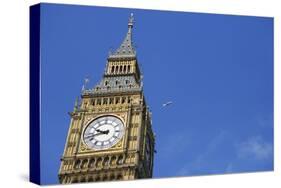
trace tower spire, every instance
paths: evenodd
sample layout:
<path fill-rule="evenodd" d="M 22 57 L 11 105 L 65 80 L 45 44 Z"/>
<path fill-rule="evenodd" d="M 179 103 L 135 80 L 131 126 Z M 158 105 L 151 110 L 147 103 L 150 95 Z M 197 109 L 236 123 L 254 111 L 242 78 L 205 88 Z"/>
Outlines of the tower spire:
<path fill-rule="evenodd" d="M 128 31 L 123 41 L 117 50 L 111 54 L 109 56 L 110 59 L 120 58 L 124 58 L 128 57 L 128 58 L 137 56 L 135 50 L 133 46 L 132 35 L 132 30 L 134 23 L 134 18 L 133 13 L 131 13 L 128 22 Z"/>

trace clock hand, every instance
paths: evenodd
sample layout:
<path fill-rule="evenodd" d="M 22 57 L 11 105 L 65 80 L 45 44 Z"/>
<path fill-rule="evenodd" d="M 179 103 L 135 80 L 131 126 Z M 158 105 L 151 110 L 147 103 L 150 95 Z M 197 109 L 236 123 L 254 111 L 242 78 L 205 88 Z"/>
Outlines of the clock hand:
<path fill-rule="evenodd" d="M 93 137 L 98 135 L 105 134 L 102 132 L 101 132 L 94 134 L 92 132 L 92 135 L 87 135 L 89 136 L 84 137 L 85 139 Z"/>
<path fill-rule="evenodd" d="M 95 130 L 98 132 L 104 134 L 108 134 L 109 132 L 109 130 L 105 130 L 105 131 L 97 129 Z"/>
<path fill-rule="evenodd" d="M 85 139 L 95 136 L 93 134 L 91 135 L 90 135 L 84 137 Z"/>
<path fill-rule="evenodd" d="M 103 132 L 100 132 L 95 134 L 92 136 L 96 136 L 104 134 Z"/>
<path fill-rule="evenodd" d="M 97 132 L 102 133 L 103 131 L 99 129 L 96 129 Z"/>

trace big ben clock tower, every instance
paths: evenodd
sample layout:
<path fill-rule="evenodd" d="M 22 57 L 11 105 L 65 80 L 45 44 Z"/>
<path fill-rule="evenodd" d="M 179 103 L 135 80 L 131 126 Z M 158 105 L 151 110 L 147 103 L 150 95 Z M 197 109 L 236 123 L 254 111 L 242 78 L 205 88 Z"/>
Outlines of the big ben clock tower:
<path fill-rule="evenodd" d="M 128 24 L 128 31 L 123 42 L 117 50 L 109 55 L 107 59 L 106 69 L 100 82 L 93 89 L 83 89 L 80 102 L 75 103 L 74 110 L 70 113 L 71 119 L 67 138 L 59 172 L 59 179 L 60 183 L 65 184 L 81 182 L 87 182 L 121 180 L 130 180 L 144 178 L 151 178 L 153 171 L 154 145 L 154 135 L 152 129 L 151 114 L 146 103 L 143 92 L 141 74 L 138 64 L 136 53 L 132 41 L 133 15 L 131 14 Z"/>

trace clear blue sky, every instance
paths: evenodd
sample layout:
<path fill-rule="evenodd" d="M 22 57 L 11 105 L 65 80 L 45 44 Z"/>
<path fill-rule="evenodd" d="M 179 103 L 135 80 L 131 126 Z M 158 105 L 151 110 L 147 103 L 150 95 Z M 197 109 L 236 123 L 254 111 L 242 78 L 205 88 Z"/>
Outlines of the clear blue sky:
<path fill-rule="evenodd" d="M 110 48 L 116 49 L 122 41 L 127 31 L 127 23 L 130 12 L 134 13 L 136 22 L 133 33 L 134 42 L 137 47 L 138 59 L 141 64 L 144 76 L 144 89 L 146 98 L 153 114 L 153 128 L 156 134 L 156 148 L 157 152 L 155 156 L 154 177 L 188 176 L 197 175 L 231 173 L 273 170 L 273 18 L 173 12 L 94 7 L 44 4 L 42 8 L 41 26 L 42 78 L 41 169 L 43 184 L 58 183 L 57 175 L 69 125 L 70 119 L 67 112 L 72 111 L 75 99 L 80 93 L 84 77 L 89 76 L 91 80 L 89 86 L 93 87 L 101 79 L 106 63 L 106 59 Z M 174 103 L 170 106 L 162 109 L 162 103 L 170 100 Z"/>

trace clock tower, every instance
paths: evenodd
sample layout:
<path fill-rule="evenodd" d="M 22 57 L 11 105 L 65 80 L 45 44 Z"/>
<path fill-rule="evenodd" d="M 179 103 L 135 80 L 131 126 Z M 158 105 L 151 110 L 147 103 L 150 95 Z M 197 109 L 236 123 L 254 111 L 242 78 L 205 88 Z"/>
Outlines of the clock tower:
<path fill-rule="evenodd" d="M 59 171 L 59 181 L 63 184 L 67 184 L 81 182 L 88 182 L 122 180 L 129 180 L 152 177 L 153 169 L 154 148 L 155 138 L 152 129 L 151 113 L 146 103 L 145 98 L 143 93 L 142 78 L 132 40 L 133 20 L 133 14 L 131 14 L 128 24 L 128 31 L 120 47 L 114 52 L 108 55 L 106 67 L 101 80 L 96 86 L 91 89 L 83 89 L 81 95 L 81 99 L 77 99 L 73 111 L 69 113 L 71 118 L 68 133 Z"/>

